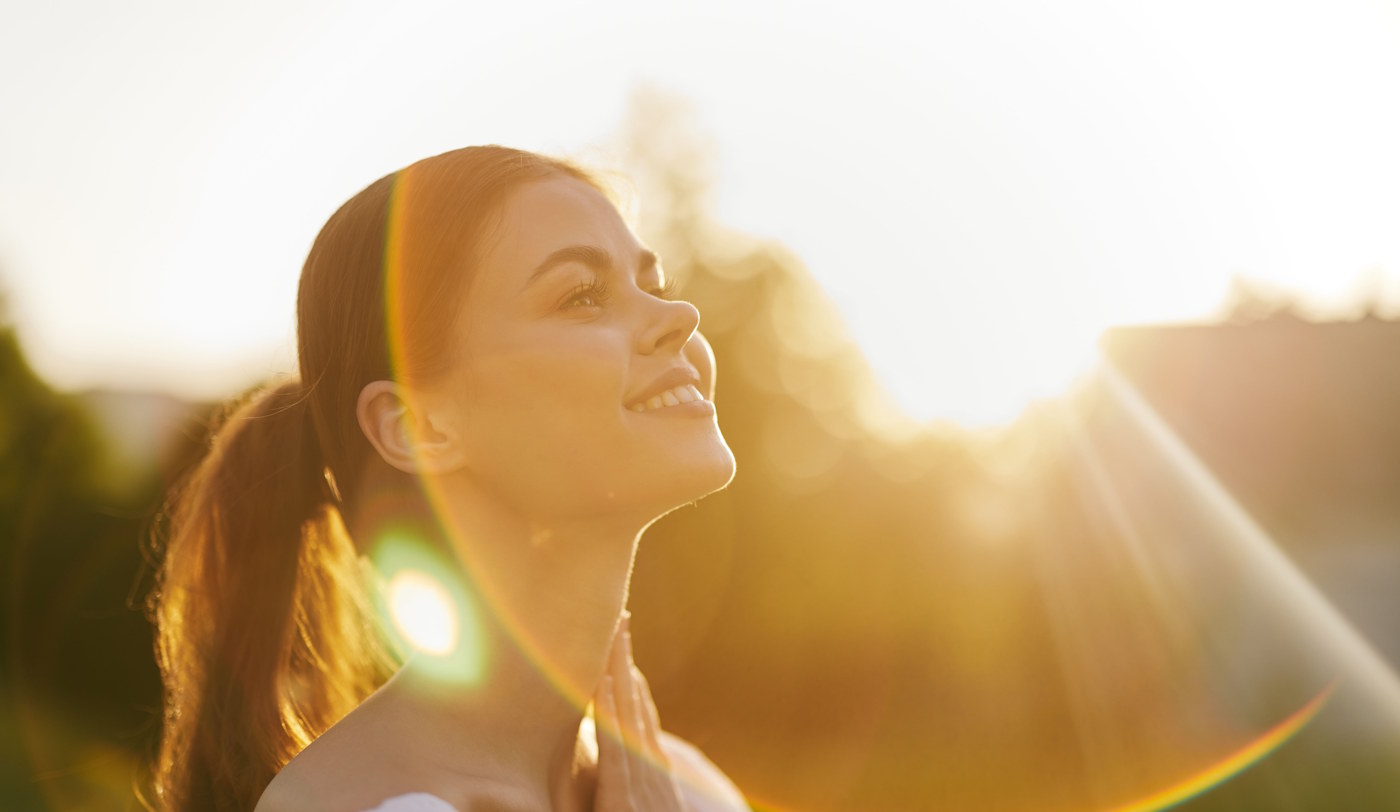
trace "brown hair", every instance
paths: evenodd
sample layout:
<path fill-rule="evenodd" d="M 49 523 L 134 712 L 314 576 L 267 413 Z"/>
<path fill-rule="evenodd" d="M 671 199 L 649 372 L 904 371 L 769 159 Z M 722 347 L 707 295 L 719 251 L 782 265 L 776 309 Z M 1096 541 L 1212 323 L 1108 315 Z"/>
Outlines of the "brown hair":
<path fill-rule="evenodd" d="M 568 163 L 499 146 L 464 148 L 417 162 L 366 187 L 337 210 L 317 236 L 301 274 L 297 307 L 300 378 L 264 389 L 233 408 L 214 430 L 207 455 L 170 497 L 161 569 L 150 606 L 156 629 L 156 655 L 165 686 L 163 733 L 154 771 L 155 805 L 163 810 L 249 810 L 274 775 L 301 749 L 378 687 L 397 665 L 377 629 L 358 550 L 349 533 L 365 482 L 378 461 L 356 420 L 359 390 L 376 379 L 416 380 L 434 376 L 452 359 L 445 340 L 507 194 L 525 182 L 558 174 L 600 184 Z"/>

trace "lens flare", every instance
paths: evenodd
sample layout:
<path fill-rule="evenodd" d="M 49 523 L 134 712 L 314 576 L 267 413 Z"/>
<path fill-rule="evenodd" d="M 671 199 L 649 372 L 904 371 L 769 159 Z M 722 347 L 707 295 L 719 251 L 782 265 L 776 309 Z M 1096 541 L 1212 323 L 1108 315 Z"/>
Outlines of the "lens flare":
<path fill-rule="evenodd" d="M 437 679 L 471 685 L 481 681 L 488 664 L 477 607 L 460 574 L 460 569 L 432 546 L 406 531 L 386 532 L 375 545 L 372 555 L 375 568 L 383 580 L 377 592 L 378 607 L 386 629 L 404 651 L 417 655 L 413 660 L 422 671 Z"/>
<path fill-rule="evenodd" d="M 417 167 L 411 166 L 398 172 L 394 179 L 389 205 L 383 257 L 384 269 L 385 316 L 390 363 L 396 377 L 402 377 L 410 366 L 409 318 L 406 312 L 406 291 L 412 276 L 413 246 L 440 238 L 439 230 L 447 227 L 440 206 L 432 202 L 435 192 Z M 461 531 L 454 522 L 439 483 L 433 477 L 425 477 L 420 484 L 457 558 L 450 567 L 424 569 L 444 584 L 458 583 L 464 577 L 472 588 L 472 595 L 483 609 L 489 608 L 494 619 L 543 676 L 578 709 L 583 710 L 592 699 L 590 686 L 574 685 L 499 596 L 499 589 L 489 568 L 480 566 L 473 556 L 473 544 L 459 543 Z M 467 646 L 468 625 L 464 623 L 456 657 Z M 381 567 L 380 572 L 389 578 L 389 572 Z M 462 575 L 446 576 L 454 572 Z"/>
<path fill-rule="evenodd" d="M 1112 364 L 1106 363 L 1056 410 L 1060 424 L 1047 430 L 1044 471 L 1034 480 L 1045 542 L 1034 549 L 1036 576 L 1065 693 L 1065 705 L 1085 777 L 1086 807 L 1123 812 L 1146 812 L 1191 803 L 1203 809 L 1258 808 L 1262 798 L 1288 798 L 1295 808 L 1400 808 L 1400 789 L 1379 766 L 1400 756 L 1400 680 L 1364 637 L 1344 618 Z M 1336 545 L 1346 541 L 1329 536 L 1313 543 Z"/>
<path fill-rule="evenodd" d="M 1033 697 L 985 696 L 973 681 L 943 681 L 970 701 L 952 729 L 968 732 L 958 752 L 975 753 L 966 762 L 931 749 L 967 809 L 1031 809 L 1064 811 L 1144 812 L 1190 803 L 1193 809 L 1259 808 L 1259 798 L 1287 798 L 1293 809 L 1400 809 L 1400 790 L 1390 770 L 1400 757 L 1400 679 L 1112 365 L 1104 364 L 1075 396 L 1046 410 L 1035 440 L 1044 457 L 1028 464 L 1024 493 L 1013 493 L 1018 526 L 1027 527 L 1027 544 L 997 548 L 1025 578 L 1002 587 L 1035 617 L 1020 627 L 1030 647 L 1005 647 L 996 668 L 1043 676 Z M 390 584 L 400 571 L 439 585 L 450 598 L 459 631 L 447 655 L 432 654 L 435 643 L 410 642 L 420 624 L 407 622 L 394 633 L 449 679 L 475 683 L 487 668 L 476 611 L 490 611 L 493 625 L 573 704 L 586 709 L 593 686 L 573 683 L 503 596 L 505 588 L 458 525 L 439 483 L 427 476 L 421 484 L 455 558 L 444 560 L 409 532 L 385 537 L 377 567 Z M 422 178 L 405 169 L 395 182 L 385 246 L 388 343 L 396 375 L 409 368 L 404 295 L 415 230 L 432 219 Z M 998 767 L 961 779 L 958 766 L 978 761 Z M 422 621 L 428 641 L 447 639 L 439 622 Z M 1026 734 L 1008 746 L 1008 722 L 1025 725 Z M 385 599 L 385 618 L 393 620 L 392 601 Z"/>
<path fill-rule="evenodd" d="M 388 598 L 390 614 L 395 628 L 414 649 L 439 657 L 448 655 L 457 646 L 458 626 L 450 597 L 442 586 L 426 573 L 410 570 L 403 570 L 396 574 L 388 584 Z"/>
<path fill-rule="evenodd" d="M 1174 785 L 1134 802 L 1113 808 L 1110 812 L 1160 812 L 1176 806 L 1221 784 L 1261 761 L 1286 743 L 1306 726 L 1321 710 L 1336 689 L 1334 682 L 1298 710 L 1258 738 L 1211 766 Z"/>

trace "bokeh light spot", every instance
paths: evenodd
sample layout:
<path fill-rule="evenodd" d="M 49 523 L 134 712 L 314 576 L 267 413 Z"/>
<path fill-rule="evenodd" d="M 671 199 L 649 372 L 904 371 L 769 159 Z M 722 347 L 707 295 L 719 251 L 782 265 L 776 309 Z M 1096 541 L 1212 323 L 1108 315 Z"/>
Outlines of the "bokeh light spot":
<path fill-rule="evenodd" d="M 485 673 L 488 657 L 477 602 L 462 568 L 437 546 L 424 541 L 416 533 L 399 530 L 383 533 L 374 549 L 372 559 L 380 580 L 378 593 L 379 611 L 386 628 L 406 654 L 413 655 L 419 670 L 439 680 L 469 685 L 479 683 Z"/>
<path fill-rule="evenodd" d="M 452 601 L 446 590 L 428 574 L 412 570 L 403 570 L 394 575 L 388 586 L 388 599 L 391 619 L 396 629 L 413 648 L 437 656 L 444 656 L 450 653 L 457 644 L 459 629 Z"/>

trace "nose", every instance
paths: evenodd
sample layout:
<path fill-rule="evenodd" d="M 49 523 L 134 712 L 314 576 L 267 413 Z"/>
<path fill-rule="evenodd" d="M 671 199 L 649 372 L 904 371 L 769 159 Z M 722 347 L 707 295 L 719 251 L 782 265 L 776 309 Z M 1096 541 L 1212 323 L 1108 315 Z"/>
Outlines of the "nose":
<path fill-rule="evenodd" d="M 646 323 L 637 335 L 637 350 L 640 354 L 649 355 L 664 350 L 681 351 L 699 327 L 699 310 L 689 302 L 679 301 L 653 300 Z"/>

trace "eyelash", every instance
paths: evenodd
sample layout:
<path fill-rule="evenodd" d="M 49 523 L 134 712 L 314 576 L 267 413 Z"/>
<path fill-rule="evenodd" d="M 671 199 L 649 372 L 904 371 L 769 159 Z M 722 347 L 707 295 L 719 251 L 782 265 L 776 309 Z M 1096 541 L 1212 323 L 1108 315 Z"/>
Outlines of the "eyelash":
<path fill-rule="evenodd" d="M 594 306 L 601 306 L 607 303 L 611 297 L 611 291 L 606 282 L 596 278 L 578 285 L 569 292 L 563 299 L 560 306 L 565 309 L 575 306 L 575 302 L 586 296 L 595 299 Z M 647 291 L 650 295 L 662 300 L 672 300 L 677 287 L 674 280 L 668 280 L 663 287 L 657 290 Z"/>
<path fill-rule="evenodd" d="M 648 292 L 657 298 L 669 301 L 674 300 L 678 285 L 674 279 L 668 279 L 660 289 Z"/>

